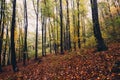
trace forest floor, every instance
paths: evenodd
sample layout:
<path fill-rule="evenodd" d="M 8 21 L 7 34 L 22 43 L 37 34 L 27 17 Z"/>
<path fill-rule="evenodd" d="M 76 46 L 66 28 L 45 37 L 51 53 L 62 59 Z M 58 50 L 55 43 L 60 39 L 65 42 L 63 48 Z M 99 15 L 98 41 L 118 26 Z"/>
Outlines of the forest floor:
<path fill-rule="evenodd" d="M 75 52 L 75 51 L 68 53 L 70 52 L 65 52 L 65 54 L 63 55 L 56 55 L 52 54 L 48 55 L 45 57 L 43 57 L 39 60 L 38 61 L 30 60 L 29 61 L 26 66 L 22 66 L 22 63 L 18 63 L 19 71 L 20 72 L 13 72 L 11 68 L 11 66 L 7 66 L 3 68 L 4 73 L 0 73 L 0 80 L 120 80 L 120 74 L 118 73 L 112 73 L 111 71 L 113 66 L 115 62 L 115 61 L 120 60 L 120 43 L 113 43 L 115 44 L 110 44 L 108 47 L 110 48 L 106 51 L 100 52 L 94 52 L 94 49 L 85 49 L 79 50 Z"/>

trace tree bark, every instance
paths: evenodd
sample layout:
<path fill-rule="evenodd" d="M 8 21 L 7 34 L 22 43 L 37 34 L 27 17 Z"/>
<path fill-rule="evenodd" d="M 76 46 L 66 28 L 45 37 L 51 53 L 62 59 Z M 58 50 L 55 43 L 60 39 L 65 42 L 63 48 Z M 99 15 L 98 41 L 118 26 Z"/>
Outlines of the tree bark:
<path fill-rule="evenodd" d="M 71 48 L 71 39 L 70 30 L 70 26 L 69 13 L 69 2 L 70 1 L 66 0 L 67 6 L 66 5 L 67 9 L 67 21 L 66 30 L 67 36 L 66 34 L 67 38 L 67 49 L 70 50 Z"/>
<path fill-rule="evenodd" d="M 14 36 L 15 32 L 14 34 L 15 30 L 16 20 L 16 0 L 14 0 L 13 3 L 13 8 L 12 19 L 11 32 L 11 61 L 13 69 L 14 72 L 18 71 L 16 59 L 15 46 L 15 41 Z"/>
<path fill-rule="evenodd" d="M 45 49 L 44 40 L 44 29 L 45 21 L 44 23 L 45 19 L 43 15 L 42 17 L 42 56 L 45 56 L 45 52 L 44 49 L 45 51 L 44 47 Z"/>
<path fill-rule="evenodd" d="M 78 48 L 80 49 L 81 48 L 80 37 L 80 11 L 79 6 L 80 2 L 81 1 L 77 0 L 77 6 L 78 14 L 77 12 L 78 20 L 77 25 L 78 23 L 77 28 L 78 32 L 77 30 L 78 42 Z"/>
<path fill-rule="evenodd" d="M 23 55 L 23 65 L 27 64 L 26 63 L 27 53 L 27 33 L 28 25 L 28 21 L 27 8 L 27 4 L 26 0 L 24 0 L 24 29 L 25 27 L 24 32 L 25 36 L 24 37 L 24 47 L 23 52 L 24 50 Z"/>
<path fill-rule="evenodd" d="M 63 17 L 62 4 L 62 0 L 60 0 L 60 53 L 63 54 L 64 54 L 63 49 Z"/>
<path fill-rule="evenodd" d="M 98 13 L 97 0 L 90 0 L 91 3 L 92 15 L 93 26 L 94 34 L 97 44 L 97 51 L 102 51 L 107 50 L 107 48 L 102 37 L 102 35 L 100 29 L 98 17 Z"/>
<path fill-rule="evenodd" d="M 0 24 L 0 35 L 1 33 L 0 38 L 0 72 L 2 72 L 1 60 L 2 48 L 3 41 L 4 29 L 4 17 L 5 17 L 4 13 L 4 9 L 5 3 L 4 5 L 5 1 L 6 0 L 1 0 L 1 11 Z"/>
<path fill-rule="evenodd" d="M 36 35 L 35 48 L 35 60 L 37 60 L 38 56 L 38 21 L 39 17 L 38 19 L 39 15 L 39 0 L 37 0 L 37 9 L 35 9 L 35 5 L 33 0 L 33 3 L 34 9 L 36 16 Z"/>
<path fill-rule="evenodd" d="M 75 19 L 76 19 L 74 11 L 75 11 L 75 4 L 74 0 L 72 1 L 72 5 L 73 13 L 72 11 L 73 21 L 74 32 L 73 35 L 74 33 L 74 38 L 73 42 L 74 46 L 74 50 L 76 51 L 76 40 L 75 42 L 76 34 L 76 24 Z"/>
<path fill-rule="evenodd" d="M 6 54 L 8 41 L 8 26 L 7 24 L 6 34 L 6 38 L 4 51 L 3 56 L 3 61 L 2 62 L 3 66 L 5 66 L 6 58 Z"/>

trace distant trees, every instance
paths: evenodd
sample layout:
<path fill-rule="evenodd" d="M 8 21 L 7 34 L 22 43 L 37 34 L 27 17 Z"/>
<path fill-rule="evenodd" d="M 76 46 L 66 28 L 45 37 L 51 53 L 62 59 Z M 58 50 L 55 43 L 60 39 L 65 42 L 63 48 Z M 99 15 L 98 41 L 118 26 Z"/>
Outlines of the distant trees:
<path fill-rule="evenodd" d="M 8 42 L 9 35 L 8 32 L 8 26 L 7 24 L 6 33 L 6 37 L 4 50 L 3 55 L 2 65 L 5 66 L 6 59 L 6 55 Z"/>
<path fill-rule="evenodd" d="M 46 46 L 47 48 L 46 43 L 46 38 L 47 40 L 46 34 L 47 30 L 46 32 L 47 26 L 47 18 L 49 15 L 49 8 L 47 4 L 48 4 L 49 0 L 43 0 L 42 3 L 43 5 L 41 9 L 41 15 L 42 29 L 42 56 L 45 56 L 46 54 Z M 47 12 L 47 10 L 48 10 L 48 11 Z"/>
<path fill-rule="evenodd" d="M 97 45 L 97 49 L 98 51 L 102 51 L 107 50 L 107 48 L 102 37 L 102 35 L 100 29 L 99 21 L 98 16 L 98 11 L 97 0 L 90 0 L 91 3 L 92 15 L 93 27 L 94 35 L 96 39 Z"/>
<path fill-rule="evenodd" d="M 109 0 L 105 0 L 107 1 L 102 1 L 98 3 L 98 6 L 100 14 L 99 13 L 100 20 L 100 24 L 102 28 L 102 30 L 106 36 L 107 42 L 113 41 L 117 41 L 115 40 L 119 41 L 119 33 L 120 29 L 118 28 L 120 24 L 120 20 L 119 15 L 120 10 L 118 0 L 111 1 Z"/>
<path fill-rule="evenodd" d="M 27 7 L 27 0 L 23 0 L 23 4 L 21 4 L 21 5 L 23 9 L 19 10 L 19 6 L 16 6 L 16 0 L 12 2 L 10 1 L 9 5 L 5 2 L 8 0 L 0 0 L 0 72 L 2 72 L 2 66 L 6 65 L 6 63 L 8 64 L 12 64 L 13 68 L 14 71 L 18 71 L 17 64 L 17 60 L 19 61 L 23 61 L 23 65 L 27 64 L 26 63 L 26 59 L 28 58 L 28 52 L 30 52 L 29 57 L 33 57 L 34 54 L 34 59 L 37 60 L 39 55 L 38 54 L 39 52 L 43 56 L 45 56 L 48 52 L 52 53 L 59 54 L 57 53 L 63 54 L 68 51 L 74 50 L 77 51 L 81 48 L 86 47 L 95 47 L 95 46 L 97 42 L 97 50 L 100 51 L 107 50 L 107 46 L 104 44 L 108 41 L 106 40 L 112 39 L 116 41 L 120 41 L 120 31 L 119 27 L 120 23 L 120 1 L 118 0 L 105 0 L 107 1 L 102 0 L 97 5 L 97 0 L 90 0 L 91 4 L 92 16 L 92 21 L 90 17 L 89 19 L 88 12 L 90 11 L 86 8 L 90 7 L 88 5 L 88 0 L 36 0 L 32 0 L 33 2 L 33 8 L 35 12 L 35 14 L 34 15 L 32 9 L 31 12 L 33 14 L 27 13 L 30 11 Z M 30 28 L 36 28 L 35 32 L 29 31 L 28 30 L 28 21 L 30 17 Z M 35 16 L 36 27 L 33 26 L 34 22 L 33 19 Z M 20 12 L 21 11 L 25 13 L 22 16 Z M 41 31 L 38 30 L 40 24 Z M 29 39 L 31 38 L 35 38 L 35 42 L 34 39 Z M 13 7 L 10 7 L 12 3 Z M 30 38 L 28 37 L 30 32 Z M 103 39 L 103 38 L 105 38 L 105 43 Z M 12 12 L 11 10 L 13 10 L 13 14 Z M 11 19 L 12 16 L 12 21 Z"/>

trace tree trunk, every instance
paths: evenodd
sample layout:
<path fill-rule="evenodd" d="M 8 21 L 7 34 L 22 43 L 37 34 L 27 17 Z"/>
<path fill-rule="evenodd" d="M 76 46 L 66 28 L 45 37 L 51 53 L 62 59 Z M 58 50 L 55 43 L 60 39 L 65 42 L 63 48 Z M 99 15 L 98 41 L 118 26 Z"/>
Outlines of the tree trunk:
<path fill-rule="evenodd" d="M 77 6 L 78 14 L 77 12 L 78 20 L 77 25 L 78 23 L 77 28 L 78 32 L 77 30 L 78 42 L 78 48 L 80 49 L 81 48 L 80 37 L 80 15 L 79 4 L 80 4 L 79 0 L 77 0 Z"/>
<path fill-rule="evenodd" d="M 97 45 L 97 51 L 102 51 L 107 50 L 107 48 L 102 37 L 100 29 L 98 17 L 98 13 L 97 0 L 90 0 L 91 4 L 92 14 L 93 25 L 94 35 L 96 39 Z"/>
<path fill-rule="evenodd" d="M 8 41 L 8 26 L 7 24 L 6 34 L 6 38 L 4 51 L 3 56 L 3 61 L 2 62 L 3 66 L 5 66 L 6 58 L 6 54 Z"/>
<path fill-rule="evenodd" d="M 15 30 L 16 20 L 15 21 L 16 17 L 16 0 L 14 0 L 13 3 L 13 10 L 12 19 L 11 32 L 11 61 L 13 69 L 14 72 L 18 71 L 16 59 L 15 46 L 14 34 Z"/>
<path fill-rule="evenodd" d="M 51 28 L 51 32 L 53 41 L 53 44 L 52 44 L 56 55 L 56 48 L 55 44 L 56 46 L 55 40 L 55 36 L 54 27 L 51 22 L 50 17 L 49 20 Z"/>
<path fill-rule="evenodd" d="M 67 21 L 66 30 L 67 36 L 66 34 L 67 38 L 67 46 L 68 48 L 66 49 L 70 50 L 71 48 L 71 41 L 70 30 L 70 26 L 69 13 L 69 2 L 70 1 L 66 0 L 67 6 Z"/>
<path fill-rule="evenodd" d="M 45 22 L 44 29 L 44 53 L 46 57 L 46 29 L 47 23 L 46 19 L 47 20 L 45 16 L 45 21 L 43 22 Z"/>
<path fill-rule="evenodd" d="M 21 34 L 20 33 L 21 33 L 20 30 L 21 23 L 19 19 L 18 22 L 19 20 L 19 39 L 18 38 L 19 44 L 19 55 L 18 60 L 20 63 L 21 59 L 21 43 L 20 38 L 21 36 L 20 35 L 23 35 Z"/>
<path fill-rule="evenodd" d="M 36 35 L 35 48 L 35 60 L 37 60 L 38 56 L 38 22 L 39 10 L 39 0 L 37 0 L 37 10 L 35 10 L 36 15 Z M 34 8 L 35 9 L 35 5 Z"/>
<path fill-rule="evenodd" d="M 58 41 L 56 41 L 57 45 L 56 43 L 57 52 L 59 52 L 59 31 L 58 33 L 59 29 L 58 26 L 59 28 L 59 24 L 57 20 L 56 24 L 57 28 L 57 36 L 56 40 Z M 59 8 L 57 4 L 57 1 L 59 0 L 55 0 L 56 6 L 56 18 L 54 19 L 58 20 L 59 16 L 58 17 L 59 9 L 58 11 Z"/>
<path fill-rule="evenodd" d="M 49 41 L 50 53 L 52 53 L 52 49 L 51 42 L 51 26 L 48 27 L 49 33 Z M 49 24 L 50 22 L 50 17 L 49 19 Z"/>
<path fill-rule="evenodd" d="M 27 34 L 28 22 L 27 9 L 27 5 L 26 0 L 24 0 L 24 29 L 25 27 L 24 34 L 25 34 L 24 39 L 24 47 L 23 52 L 24 50 L 23 55 L 23 65 L 27 64 L 26 63 L 27 53 Z"/>
<path fill-rule="evenodd" d="M 43 47 L 44 49 L 43 38 L 43 29 L 44 21 L 42 19 L 42 56 L 44 56 L 44 50 Z"/>
<path fill-rule="evenodd" d="M 4 12 L 4 8 L 5 4 L 4 6 L 5 0 L 1 0 L 1 11 L 0 24 L 0 72 L 2 72 L 1 60 L 2 48 L 3 41 L 4 29 L 4 16 L 5 18 Z"/>
<path fill-rule="evenodd" d="M 81 16 L 81 20 L 82 24 L 81 22 L 82 28 L 82 34 L 84 46 L 85 47 L 86 38 L 85 40 L 86 35 L 84 34 L 86 34 L 85 29 L 86 29 L 85 26 L 85 16 Z"/>
<path fill-rule="evenodd" d="M 74 50 L 76 51 L 76 39 L 75 41 L 76 35 L 76 28 L 75 17 L 75 13 L 73 12 L 72 11 L 73 21 L 74 33 L 73 32 L 74 36 L 73 42 L 74 46 Z M 75 7 L 74 0 L 72 2 L 72 7 L 73 11 L 75 11 Z"/>
<path fill-rule="evenodd" d="M 1 0 L 0 3 L 0 9 L 1 7 L 0 12 L 0 34 L 1 32 L 2 25 L 1 27 L 2 23 L 3 13 L 3 0 Z"/>
<path fill-rule="evenodd" d="M 10 56 L 11 52 L 11 44 L 9 34 L 8 36 L 8 42 L 9 48 L 7 56 L 8 56 L 7 61 L 7 65 L 10 65 L 11 63 L 10 59 L 11 61 L 11 54 Z"/>
<path fill-rule="evenodd" d="M 63 54 L 64 54 L 63 49 L 63 18 L 62 5 L 62 0 L 60 0 L 60 53 Z"/>
<path fill-rule="evenodd" d="M 0 37 L 0 72 L 2 72 L 1 59 L 2 47 L 3 41 L 4 29 L 4 25 L 3 23 L 2 31 Z"/>

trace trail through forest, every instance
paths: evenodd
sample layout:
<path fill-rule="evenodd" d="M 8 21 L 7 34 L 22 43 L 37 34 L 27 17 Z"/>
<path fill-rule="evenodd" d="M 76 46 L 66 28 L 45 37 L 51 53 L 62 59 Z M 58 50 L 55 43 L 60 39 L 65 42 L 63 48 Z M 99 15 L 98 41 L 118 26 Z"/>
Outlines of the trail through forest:
<path fill-rule="evenodd" d="M 23 68 L 22 63 L 17 64 L 19 65 L 19 72 L 14 73 L 11 68 L 11 66 L 8 66 L 3 68 L 4 72 L 1 74 L 0 75 L 0 80 L 36 80 L 119 80 L 120 78 L 120 74 L 111 72 L 112 69 L 114 65 L 115 61 L 119 61 L 120 59 L 120 43 L 116 43 L 109 45 L 108 51 L 98 52 L 94 52 L 94 49 L 86 49 L 74 52 L 65 52 L 65 54 L 63 55 L 51 55 L 53 54 L 48 55 L 45 57 L 43 57 L 37 61 L 31 60 L 30 59 L 26 66 L 25 65 Z"/>

